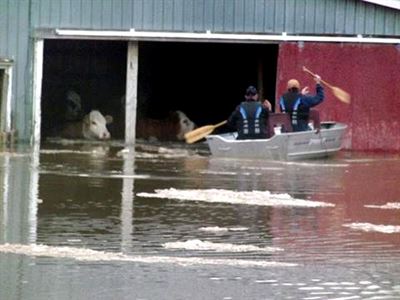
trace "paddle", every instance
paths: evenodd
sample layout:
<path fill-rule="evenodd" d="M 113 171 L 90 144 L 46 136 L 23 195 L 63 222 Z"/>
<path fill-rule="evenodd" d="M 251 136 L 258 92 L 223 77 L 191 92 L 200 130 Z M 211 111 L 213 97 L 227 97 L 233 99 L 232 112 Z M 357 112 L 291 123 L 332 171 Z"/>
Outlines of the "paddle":
<path fill-rule="evenodd" d="M 226 120 L 214 125 L 206 125 L 186 133 L 184 136 L 186 141 L 186 143 L 191 144 L 205 137 L 213 132 L 216 128 L 221 126 L 227 123 L 227 121 Z"/>
<path fill-rule="evenodd" d="M 332 90 L 333 94 L 341 101 L 344 103 L 349 104 L 351 100 L 351 98 L 350 94 L 339 88 L 330 84 L 327 82 L 321 79 L 321 82 Z M 303 71 L 304 71 L 315 77 L 315 74 L 308 69 L 304 66 L 303 67 Z"/>

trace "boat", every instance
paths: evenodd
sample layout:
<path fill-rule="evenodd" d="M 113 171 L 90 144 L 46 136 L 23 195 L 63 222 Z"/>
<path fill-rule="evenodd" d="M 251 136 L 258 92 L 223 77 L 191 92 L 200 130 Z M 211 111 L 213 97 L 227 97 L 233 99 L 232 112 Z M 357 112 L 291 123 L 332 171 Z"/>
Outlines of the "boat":
<path fill-rule="evenodd" d="M 289 127 L 287 120 L 280 122 L 270 123 L 270 132 L 272 129 L 271 138 L 261 139 L 237 140 L 237 132 L 231 132 L 219 134 L 211 134 L 206 137 L 209 148 L 213 157 L 226 158 L 260 159 L 267 160 L 297 160 L 321 158 L 331 156 L 341 150 L 343 140 L 347 125 L 343 123 L 331 121 L 323 122 L 314 122 L 314 128 L 308 131 L 294 132 L 290 130 L 283 130 L 284 126 Z M 278 117 L 269 119 L 282 119 L 281 117 L 287 118 L 284 114 L 275 115 Z"/>

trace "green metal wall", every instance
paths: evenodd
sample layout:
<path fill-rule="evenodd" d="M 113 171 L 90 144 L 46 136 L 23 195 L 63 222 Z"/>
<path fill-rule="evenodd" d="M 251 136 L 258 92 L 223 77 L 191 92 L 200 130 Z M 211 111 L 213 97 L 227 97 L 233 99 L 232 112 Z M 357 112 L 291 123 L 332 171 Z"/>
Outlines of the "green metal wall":
<path fill-rule="evenodd" d="M 19 137 L 26 140 L 30 138 L 32 126 L 31 80 L 32 34 L 37 28 L 105 29 L 126 29 L 168 31 L 202 32 L 207 31 L 229 33 L 257 33 L 280 34 L 285 31 L 289 34 L 346 35 L 353 35 L 357 34 L 383 36 L 400 36 L 400 11 L 395 10 L 357 0 L 0 0 L 0 57 L 12 58 L 15 62 L 13 84 L 13 124 L 18 129 Z"/>
<path fill-rule="evenodd" d="M 32 124 L 32 104 L 28 96 L 30 87 L 30 77 L 29 54 L 30 50 L 29 43 L 29 33 L 30 29 L 29 18 L 29 0 L 0 0 L 0 57 L 14 60 L 13 69 L 12 92 L 12 107 L 13 111 L 12 126 L 18 129 L 18 135 L 25 139 L 30 135 Z"/>
<path fill-rule="evenodd" d="M 124 29 L 135 28 L 139 30 L 178 31 L 206 31 L 236 33 L 280 33 L 284 31 L 288 33 L 309 34 L 339 34 L 396 35 L 400 34 L 400 16 L 397 11 L 380 6 L 365 3 L 358 0 L 32 0 L 32 24 L 39 27 L 59 27 L 97 29 Z"/>

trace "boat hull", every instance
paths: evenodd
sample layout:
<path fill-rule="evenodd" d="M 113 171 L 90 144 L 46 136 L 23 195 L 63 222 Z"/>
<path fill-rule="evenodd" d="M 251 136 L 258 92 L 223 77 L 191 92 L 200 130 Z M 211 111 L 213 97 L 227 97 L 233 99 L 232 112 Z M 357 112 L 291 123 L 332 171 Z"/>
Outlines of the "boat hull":
<path fill-rule="evenodd" d="M 340 150 L 347 125 L 341 123 L 327 122 L 321 124 L 321 129 L 318 131 L 314 130 L 308 131 L 277 134 L 268 139 L 246 140 L 236 140 L 236 133 L 229 133 L 218 135 L 211 135 L 207 136 L 207 140 L 212 156 L 216 157 L 227 158 L 267 159 L 272 160 L 288 160 L 311 159 L 325 157 L 335 154 Z"/>

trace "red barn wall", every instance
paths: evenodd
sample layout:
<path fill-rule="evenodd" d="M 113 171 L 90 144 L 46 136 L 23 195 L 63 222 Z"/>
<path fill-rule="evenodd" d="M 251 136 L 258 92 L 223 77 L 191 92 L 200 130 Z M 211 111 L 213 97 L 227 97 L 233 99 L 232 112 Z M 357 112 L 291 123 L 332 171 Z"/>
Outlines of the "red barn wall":
<path fill-rule="evenodd" d="M 286 89 L 287 80 L 294 78 L 298 79 L 302 86 L 309 86 L 311 92 L 315 93 L 313 78 L 302 70 L 303 65 L 318 74 L 329 83 L 346 91 L 351 94 L 351 104 L 346 104 L 341 102 L 334 96 L 329 88 L 325 87 L 325 101 L 315 108 L 320 112 L 321 120 L 333 120 L 348 123 L 348 128 L 344 143 L 344 149 L 371 151 L 400 151 L 400 46 L 389 45 L 367 44 L 321 43 L 281 43 L 278 56 L 276 100 Z"/>

